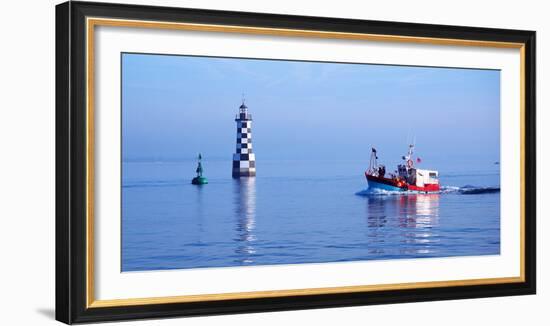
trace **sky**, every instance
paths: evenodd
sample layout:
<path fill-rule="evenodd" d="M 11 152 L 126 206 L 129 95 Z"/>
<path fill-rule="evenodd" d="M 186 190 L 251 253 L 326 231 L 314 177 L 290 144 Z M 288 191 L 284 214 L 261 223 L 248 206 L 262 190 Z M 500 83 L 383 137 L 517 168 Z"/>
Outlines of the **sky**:
<path fill-rule="evenodd" d="M 380 159 L 388 164 L 396 164 L 407 149 L 407 144 L 414 139 L 418 157 L 434 164 L 486 166 L 500 160 L 500 70 L 491 70 L 313 62 L 139 54 L 123 53 L 122 59 L 122 144 L 124 161 L 176 161 L 194 158 L 200 151 L 205 158 L 230 160 L 235 150 L 236 126 L 234 119 L 243 96 L 253 118 L 252 132 L 254 151 L 258 160 L 362 160 L 368 162 L 371 147 L 377 148 Z"/>

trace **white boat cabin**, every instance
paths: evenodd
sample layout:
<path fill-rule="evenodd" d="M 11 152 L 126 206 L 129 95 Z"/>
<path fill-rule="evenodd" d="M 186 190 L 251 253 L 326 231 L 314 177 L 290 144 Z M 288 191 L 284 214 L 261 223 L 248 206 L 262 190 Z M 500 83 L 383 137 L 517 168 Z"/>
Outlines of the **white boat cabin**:
<path fill-rule="evenodd" d="M 438 173 L 438 172 L 433 170 L 429 170 L 415 169 L 416 171 L 416 186 L 420 187 L 424 187 L 424 185 L 429 184 L 439 184 Z"/>

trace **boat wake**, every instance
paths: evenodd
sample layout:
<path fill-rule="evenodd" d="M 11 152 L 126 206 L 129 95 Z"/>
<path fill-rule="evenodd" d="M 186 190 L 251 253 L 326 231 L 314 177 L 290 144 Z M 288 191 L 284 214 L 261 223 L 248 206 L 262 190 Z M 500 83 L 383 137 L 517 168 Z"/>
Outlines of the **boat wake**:
<path fill-rule="evenodd" d="M 458 191 L 462 194 L 470 195 L 479 194 L 496 193 L 500 192 L 500 187 L 479 187 L 468 185 L 465 186 L 460 188 L 459 189 Z"/>
<path fill-rule="evenodd" d="M 474 195 L 481 194 L 496 193 L 500 192 L 500 187 L 481 187 L 469 185 L 466 185 L 461 187 L 453 186 L 441 186 L 441 190 L 436 194 L 453 194 Z M 419 193 L 398 191 L 391 191 L 377 188 L 371 189 L 367 188 L 356 193 L 356 195 L 361 196 L 378 196 L 401 195 L 399 196 L 408 195 L 419 195 Z"/>

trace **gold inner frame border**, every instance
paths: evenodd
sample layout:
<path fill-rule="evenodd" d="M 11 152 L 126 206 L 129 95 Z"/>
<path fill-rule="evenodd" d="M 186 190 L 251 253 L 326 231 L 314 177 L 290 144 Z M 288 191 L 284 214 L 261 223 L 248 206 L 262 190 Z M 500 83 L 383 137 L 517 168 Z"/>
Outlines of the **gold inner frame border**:
<path fill-rule="evenodd" d="M 208 301 L 314 295 L 428 288 L 436 288 L 458 286 L 468 286 L 525 282 L 525 44 L 521 43 L 406 36 L 339 32 L 242 26 L 151 21 L 150 21 L 87 17 L 86 22 L 86 125 L 87 129 L 86 196 L 87 201 L 86 218 L 86 308 L 95 308 Z M 96 26 L 105 26 L 215 32 L 250 34 L 293 37 L 342 39 L 387 42 L 401 42 L 408 43 L 503 48 L 519 49 L 520 53 L 520 242 L 520 277 L 511 277 L 404 283 L 297 289 L 228 293 L 136 298 L 101 300 L 96 300 L 94 294 L 94 139 L 95 132 L 94 123 L 94 111 L 95 107 L 94 96 L 94 34 Z"/>

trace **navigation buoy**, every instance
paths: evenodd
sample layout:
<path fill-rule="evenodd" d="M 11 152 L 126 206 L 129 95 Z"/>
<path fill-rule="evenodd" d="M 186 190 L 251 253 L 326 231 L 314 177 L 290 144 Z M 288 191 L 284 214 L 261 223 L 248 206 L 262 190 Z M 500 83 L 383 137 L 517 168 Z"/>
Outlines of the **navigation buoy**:
<path fill-rule="evenodd" d="M 192 179 L 191 183 L 195 185 L 200 185 L 207 184 L 208 182 L 208 180 L 204 177 L 202 176 L 203 170 L 201 162 L 202 158 L 202 156 L 199 152 L 198 159 L 198 163 L 196 171 L 197 175 L 197 176 Z"/>

